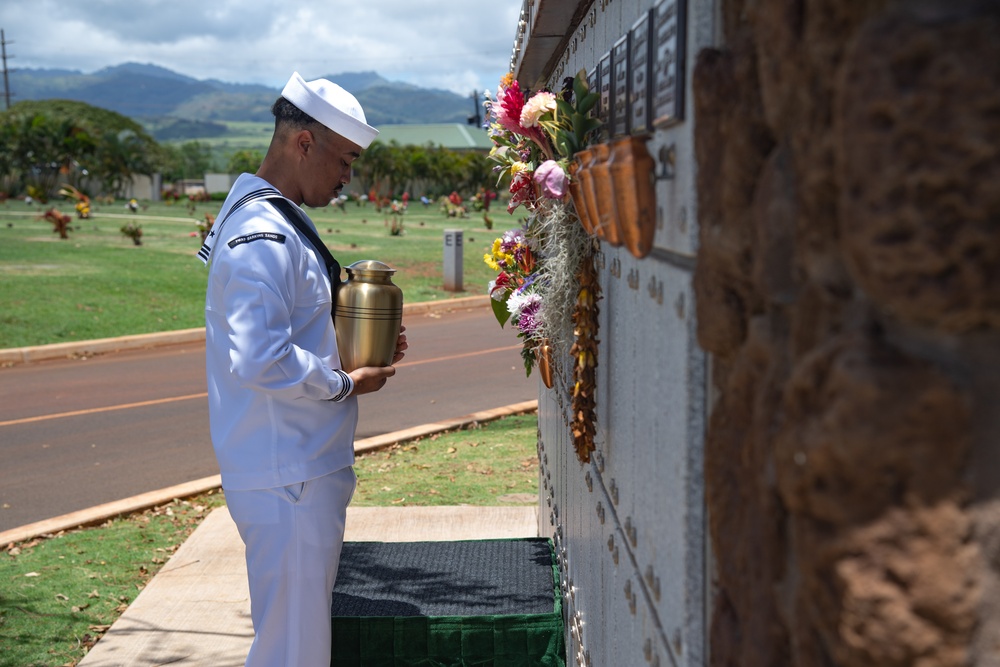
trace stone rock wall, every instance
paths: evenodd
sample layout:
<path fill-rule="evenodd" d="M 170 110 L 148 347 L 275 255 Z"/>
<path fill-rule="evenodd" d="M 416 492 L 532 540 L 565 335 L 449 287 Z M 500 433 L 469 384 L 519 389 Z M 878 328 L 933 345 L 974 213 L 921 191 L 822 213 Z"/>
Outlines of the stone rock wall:
<path fill-rule="evenodd" d="M 700 52 L 694 77 L 700 240 L 695 278 L 699 343 L 712 354 L 716 393 L 706 441 L 706 492 L 717 578 L 711 632 L 712 665 L 941 666 L 1000 665 L 1000 238 L 1000 3 L 962 1 L 722 0 L 725 48 Z"/>

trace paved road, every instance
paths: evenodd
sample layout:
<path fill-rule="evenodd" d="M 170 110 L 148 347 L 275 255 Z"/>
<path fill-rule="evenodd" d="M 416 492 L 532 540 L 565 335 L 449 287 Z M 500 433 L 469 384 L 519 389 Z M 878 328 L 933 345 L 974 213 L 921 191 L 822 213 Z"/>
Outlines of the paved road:
<path fill-rule="evenodd" d="M 209 442 L 203 343 L 110 354 L 89 359 L 40 362 L 0 369 L 0 531 L 154 490 L 217 474 L 217 466 Z M 411 349 L 384 390 L 361 398 L 358 439 L 537 398 L 537 378 L 525 379 L 513 331 L 501 330 L 488 308 L 408 316 L 405 322 Z"/>

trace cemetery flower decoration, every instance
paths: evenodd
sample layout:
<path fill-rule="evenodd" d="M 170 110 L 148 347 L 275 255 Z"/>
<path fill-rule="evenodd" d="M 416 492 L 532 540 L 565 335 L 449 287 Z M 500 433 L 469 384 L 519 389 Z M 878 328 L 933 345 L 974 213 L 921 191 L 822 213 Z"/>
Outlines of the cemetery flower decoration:
<path fill-rule="evenodd" d="M 493 242 L 490 252 L 483 257 L 486 264 L 497 273 L 497 277 L 488 284 L 494 313 L 502 327 L 511 320 L 523 342 L 521 353 L 526 372 L 529 377 L 536 360 L 536 349 L 541 341 L 539 315 L 542 294 L 537 283 L 537 265 L 532 247 L 537 251 L 537 240 L 527 238 L 524 229 L 507 230 Z"/>
<path fill-rule="evenodd" d="M 551 362 L 557 400 L 571 399 L 573 441 L 580 461 L 589 461 L 595 429 L 594 396 L 597 359 L 597 305 L 601 293 L 593 265 L 595 242 L 580 223 L 568 192 L 572 177 L 569 167 L 576 152 L 583 149 L 601 122 L 591 115 L 600 95 L 589 90 L 584 70 L 567 80 L 559 94 L 543 90 L 527 96 L 511 73 L 502 78 L 494 99 L 488 97 L 485 104 L 493 147 L 490 154 L 500 179 L 510 177 L 508 213 L 523 207 L 527 215 L 520 228 L 509 230 L 496 239 L 483 260 L 498 274 L 488 285 L 494 312 L 502 327 L 510 320 L 523 344 L 521 354 L 527 375 L 539 362 Z M 540 359 L 541 351 L 552 352 Z"/>

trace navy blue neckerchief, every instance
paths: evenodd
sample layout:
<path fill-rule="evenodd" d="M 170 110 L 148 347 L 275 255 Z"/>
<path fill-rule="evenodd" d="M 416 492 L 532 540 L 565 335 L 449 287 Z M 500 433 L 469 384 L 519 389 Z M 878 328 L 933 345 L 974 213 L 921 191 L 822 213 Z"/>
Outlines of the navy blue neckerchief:
<path fill-rule="evenodd" d="M 302 210 L 283 197 L 269 197 L 268 199 L 296 229 L 302 236 L 306 238 L 323 259 L 330 279 L 332 299 L 331 312 L 331 317 L 335 319 L 337 291 L 341 282 L 340 278 L 341 266 L 315 231 Z"/>
<path fill-rule="evenodd" d="M 331 317 L 335 318 L 337 291 L 341 283 L 340 277 L 341 269 L 339 263 L 332 255 L 313 228 L 302 210 L 280 195 L 280 192 L 273 188 L 262 188 L 247 194 L 234 204 L 223 219 L 216 223 L 197 254 L 204 264 L 208 263 L 212 249 L 208 242 L 214 237 L 231 214 L 243 206 L 253 201 L 264 199 L 270 201 L 283 216 L 314 248 L 323 258 L 330 281 L 332 298 Z"/>

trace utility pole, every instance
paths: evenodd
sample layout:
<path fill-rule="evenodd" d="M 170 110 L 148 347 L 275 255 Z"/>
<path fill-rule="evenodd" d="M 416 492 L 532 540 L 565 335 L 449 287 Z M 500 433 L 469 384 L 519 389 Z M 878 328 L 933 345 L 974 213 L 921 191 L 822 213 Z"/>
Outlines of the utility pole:
<path fill-rule="evenodd" d="M 481 106 L 478 97 L 477 91 L 472 91 L 471 96 L 474 106 L 474 114 L 467 117 L 467 124 L 481 127 L 482 123 L 482 118 L 480 114 Z"/>
<path fill-rule="evenodd" d="M 6 48 L 7 42 L 3 30 L 0 28 L 0 56 L 2 56 L 3 77 L 4 85 L 4 93 L 6 105 L 6 109 L 10 110 L 10 101 L 11 95 L 8 76 L 9 72 L 7 65 L 7 55 Z"/>

